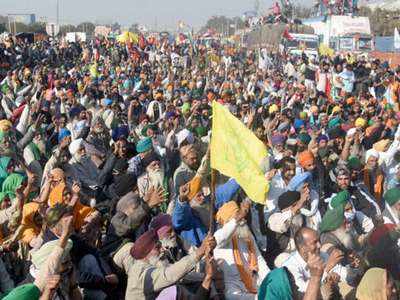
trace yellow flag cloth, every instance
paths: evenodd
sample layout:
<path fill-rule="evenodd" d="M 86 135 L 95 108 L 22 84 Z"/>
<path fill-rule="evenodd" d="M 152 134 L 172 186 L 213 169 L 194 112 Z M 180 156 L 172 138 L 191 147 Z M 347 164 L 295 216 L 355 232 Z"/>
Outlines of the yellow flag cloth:
<path fill-rule="evenodd" d="M 264 204 L 269 187 L 260 166 L 262 161 L 267 155 L 267 150 L 264 144 L 239 120 L 232 115 L 227 108 L 215 101 L 212 103 L 213 114 L 213 118 L 211 144 L 211 167 L 225 175 L 234 178 L 243 189 L 252 201 Z"/>

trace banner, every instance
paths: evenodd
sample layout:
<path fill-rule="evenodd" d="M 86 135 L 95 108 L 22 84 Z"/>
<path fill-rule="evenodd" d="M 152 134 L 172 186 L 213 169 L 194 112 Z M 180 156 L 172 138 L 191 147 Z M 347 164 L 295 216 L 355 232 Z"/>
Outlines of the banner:
<path fill-rule="evenodd" d="M 264 204 L 269 187 L 260 166 L 263 159 L 267 157 L 267 150 L 264 144 L 239 120 L 232 115 L 227 108 L 215 101 L 212 103 L 213 115 L 211 146 L 211 167 L 225 175 L 234 178 L 244 190 L 249 198 L 255 202 Z"/>

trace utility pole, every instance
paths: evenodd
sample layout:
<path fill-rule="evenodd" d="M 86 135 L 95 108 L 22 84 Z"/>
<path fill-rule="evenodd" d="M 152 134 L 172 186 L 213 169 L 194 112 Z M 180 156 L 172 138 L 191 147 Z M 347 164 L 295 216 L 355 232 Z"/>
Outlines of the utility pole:
<path fill-rule="evenodd" d="M 59 24 L 59 0 L 57 0 L 57 4 L 56 9 L 57 9 L 56 14 L 56 21 L 58 26 Z"/>

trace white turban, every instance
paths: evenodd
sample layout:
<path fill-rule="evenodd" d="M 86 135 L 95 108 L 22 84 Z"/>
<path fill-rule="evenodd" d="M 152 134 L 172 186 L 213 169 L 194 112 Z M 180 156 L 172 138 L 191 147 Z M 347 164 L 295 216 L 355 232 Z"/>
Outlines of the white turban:
<path fill-rule="evenodd" d="M 188 129 L 184 129 L 177 133 L 176 135 L 178 147 L 182 144 L 183 141 L 187 140 L 190 143 L 188 144 L 193 144 L 194 142 L 194 137 L 192 131 L 191 133 Z"/>
<path fill-rule="evenodd" d="M 74 156 L 76 154 L 78 150 L 82 148 L 83 144 L 83 142 L 84 142 L 82 138 L 78 139 L 77 139 L 71 142 L 71 144 L 69 146 L 69 150 L 72 156 Z"/>
<path fill-rule="evenodd" d="M 378 159 L 379 159 L 380 155 L 379 156 L 379 152 L 374 149 L 370 149 L 366 152 L 366 156 L 365 158 L 367 163 L 369 161 L 367 160 L 371 157 L 374 157 Z"/>

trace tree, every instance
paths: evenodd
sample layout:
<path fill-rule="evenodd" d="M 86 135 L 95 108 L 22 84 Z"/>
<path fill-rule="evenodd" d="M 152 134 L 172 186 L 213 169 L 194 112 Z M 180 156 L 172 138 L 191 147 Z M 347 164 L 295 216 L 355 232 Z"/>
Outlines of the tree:
<path fill-rule="evenodd" d="M 80 32 L 84 32 L 90 35 L 94 33 L 95 27 L 95 25 L 93 23 L 89 22 L 84 22 L 80 24 L 76 27 L 76 30 Z"/>
<path fill-rule="evenodd" d="M 129 28 L 129 31 L 133 33 L 138 33 L 140 32 L 139 28 L 139 24 L 137 23 L 132 24 Z"/>
<path fill-rule="evenodd" d="M 238 29 L 242 29 L 246 26 L 245 25 L 241 18 L 237 17 L 230 19 L 232 18 L 228 18 L 225 16 L 212 16 L 207 22 L 201 29 L 200 32 L 201 33 L 207 32 L 210 28 L 211 29 L 221 34 L 226 35 L 230 35 L 234 34 L 235 30 L 235 28 Z"/>

